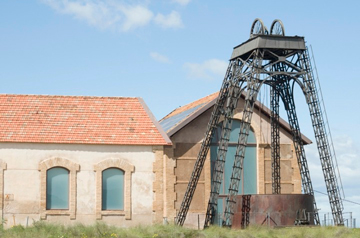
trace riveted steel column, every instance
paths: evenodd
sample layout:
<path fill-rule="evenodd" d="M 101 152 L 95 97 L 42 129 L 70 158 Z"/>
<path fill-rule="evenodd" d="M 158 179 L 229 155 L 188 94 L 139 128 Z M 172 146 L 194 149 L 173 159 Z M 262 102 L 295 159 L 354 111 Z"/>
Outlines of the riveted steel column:
<path fill-rule="evenodd" d="M 178 213 L 176 219 L 176 224 L 180 225 L 182 226 L 185 221 L 186 217 L 188 211 L 201 173 L 206 159 L 207 154 L 209 150 L 212 137 L 217 126 L 220 118 L 222 109 L 223 109 L 228 98 L 234 68 L 235 64 L 235 61 L 231 61 L 229 65 L 218 97 L 207 128 L 204 140 L 203 141 L 192 173 L 182 202 Z"/>
<path fill-rule="evenodd" d="M 280 164 L 280 143 L 279 120 L 279 93 L 277 88 L 276 90 L 276 86 L 270 87 L 271 115 L 271 154 L 272 176 L 272 193 L 275 194 L 280 194 L 281 192 L 281 187 Z"/>
<path fill-rule="evenodd" d="M 323 173 L 324 178 L 326 186 L 331 209 L 335 225 L 344 225 L 344 221 L 342 212 L 343 210 L 343 206 L 336 175 L 335 169 L 333 163 L 332 155 L 330 150 L 330 146 L 324 122 L 323 115 L 319 101 L 319 98 L 315 83 L 309 58 L 308 52 L 306 49 L 301 56 L 301 62 L 302 66 L 306 72 L 306 74 L 303 78 L 304 87 L 304 91 L 309 109 L 316 140 L 318 150 Z"/>
<path fill-rule="evenodd" d="M 255 57 L 252 63 L 252 73 L 247 79 L 247 90 L 245 100 L 245 102 L 239 136 L 234 162 L 226 204 L 224 215 L 223 225 L 231 227 L 235 208 L 236 200 L 236 196 L 238 192 L 245 155 L 245 151 L 247 143 L 248 136 L 254 107 L 258 93 L 263 82 L 260 80 L 260 76 L 262 61 L 263 51 L 257 50 L 255 53 Z"/>
<path fill-rule="evenodd" d="M 311 179 L 309 170 L 302 139 L 301 137 L 301 133 L 295 108 L 295 104 L 293 96 L 293 89 L 291 84 L 289 81 L 285 81 L 282 85 L 282 90 L 281 94 L 285 107 L 288 117 L 288 119 L 292 132 L 293 141 L 298 162 L 302 183 L 302 187 L 305 194 L 314 195 L 314 192 Z M 313 203 L 314 207 L 314 222 L 316 225 L 320 225 L 320 221 L 317 210 L 318 211 L 316 203 L 315 198 Z"/>

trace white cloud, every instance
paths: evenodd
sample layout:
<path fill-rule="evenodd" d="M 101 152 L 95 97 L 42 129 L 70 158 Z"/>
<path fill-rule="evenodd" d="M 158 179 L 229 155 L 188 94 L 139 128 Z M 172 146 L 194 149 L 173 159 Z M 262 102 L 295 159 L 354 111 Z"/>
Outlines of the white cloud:
<path fill-rule="evenodd" d="M 127 31 L 148 25 L 153 21 L 156 24 L 164 28 L 178 28 L 183 26 L 180 14 L 173 10 L 169 15 L 165 15 L 158 13 L 155 18 L 153 13 L 147 6 L 148 2 L 144 0 L 140 1 L 130 1 L 131 5 L 128 1 L 100 0 L 40 0 L 44 3 L 56 11 L 62 14 L 69 15 L 90 25 L 102 29 L 112 29 L 116 30 Z"/>
<path fill-rule="evenodd" d="M 156 52 L 151 52 L 150 54 L 151 58 L 152 58 L 157 61 L 163 63 L 170 63 L 170 60 L 168 59 L 169 58 Z"/>
<path fill-rule="evenodd" d="M 172 0 L 172 1 L 184 6 L 188 4 L 191 0 Z"/>
<path fill-rule="evenodd" d="M 178 12 L 174 11 L 173 11 L 168 15 L 166 16 L 161 14 L 157 14 L 154 20 L 155 22 L 156 23 L 164 28 L 179 28 L 183 27 L 183 25 L 180 14 Z"/>
<path fill-rule="evenodd" d="M 138 27 L 147 25 L 151 20 L 153 17 L 153 13 L 149 10 L 146 8 L 142 6 L 135 6 L 133 7 L 124 7 L 123 6 L 122 11 L 126 17 L 126 19 L 122 27 L 123 31 L 127 31 L 133 28 L 137 28 Z"/>
<path fill-rule="evenodd" d="M 344 136 L 337 136 L 333 138 L 336 155 L 341 178 L 345 194 L 347 200 L 360 203 L 360 188 L 358 184 L 360 180 L 360 151 L 350 136 L 342 135 Z M 315 142 L 314 144 L 305 146 L 307 159 L 313 185 L 315 190 L 326 193 L 326 188 L 317 149 Z M 331 217 L 331 210 L 327 196 L 315 192 L 318 208 L 321 208 L 320 214 L 330 212 Z M 360 206 L 343 200 L 344 208 L 344 217 L 348 218 L 350 210 L 353 213 L 353 217 L 360 218 Z"/>
<path fill-rule="evenodd" d="M 109 5 L 105 2 L 97 1 L 98 2 L 83 0 L 74 1 L 64 0 L 43 0 L 43 2 L 58 12 L 64 14 L 70 15 L 77 19 L 82 20 L 86 22 L 90 25 L 103 29 L 105 29 L 115 25 L 121 18 L 121 14 L 117 12 L 112 10 Z"/>
<path fill-rule="evenodd" d="M 208 80 L 212 80 L 219 77 L 222 79 L 225 75 L 228 64 L 228 62 L 216 59 L 212 59 L 205 61 L 202 63 L 186 63 L 185 62 L 184 67 L 188 72 L 188 76 L 191 78 L 204 79 Z"/>

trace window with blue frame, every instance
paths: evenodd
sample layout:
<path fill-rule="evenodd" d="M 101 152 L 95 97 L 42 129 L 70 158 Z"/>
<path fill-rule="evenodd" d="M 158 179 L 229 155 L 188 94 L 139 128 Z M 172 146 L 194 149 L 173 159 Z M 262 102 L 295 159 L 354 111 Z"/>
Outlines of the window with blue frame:
<path fill-rule="evenodd" d="M 256 140 L 254 132 L 250 129 L 248 137 L 247 144 L 245 151 L 245 155 L 242 173 L 241 172 L 241 177 L 238 194 L 256 194 L 257 190 L 257 174 L 256 151 Z M 236 152 L 236 148 L 239 136 L 241 121 L 237 120 L 233 120 L 232 125 L 232 129 L 230 134 L 230 138 L 224 168 L 224 172 L 219 194 L 218 207 L 217 213 L 220 214 L 222 213 L 225 206 L 226 197 L 228 193 L 234 161 L 235 156 Z M 213 170 L 217 156 L 218 149 L 219 145 L 219 141 L 221 136 L 221 123 L 217 128 L 213 137 L 210 150 L 211 166 L 211 170 Z M 219 219 L 219 217 L 215 215 L 215 219 Z"/>
<path fill-rule="evenodd" d="M 124 171 L 121 170 L 117 168 L 110 168 L 102 171 L 102 210 L 124 210 Z"/>
<path fill-rule="evenodd" d="M 46 210 L 57 209 L 69 209 L 69 172 L 67 169 L 60 167 L 55 167 L 47 170 L 46 185 Z"/>

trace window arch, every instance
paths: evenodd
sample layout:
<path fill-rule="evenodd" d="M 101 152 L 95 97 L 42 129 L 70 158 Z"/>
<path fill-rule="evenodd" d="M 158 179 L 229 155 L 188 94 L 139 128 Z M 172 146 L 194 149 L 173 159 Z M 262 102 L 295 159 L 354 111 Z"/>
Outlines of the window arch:
<path fill-rule="evenodd" d="M 124 210 L 124 171 L 120 169 L 116 168 L 109 168 L 102 171 L 102 210 Z"/>
<path fill-rule="evenodd" d="M 40 219 L 46 219 L 47 215 L 69 215 L 71 220 L 76 218 L 76 188 L 77 172 L 80 168 L 79 164 L 73 162 L 69 160 L 62 158 L 53 158 L 44 160 L 39 163 L 39 168 L 41 180 L 40 187 Z M 69 194 L 60 194 L 55 190 L 60 188 L 64 193 L 66 189 Z M 67 205 L 66 202 L 66 197 L 67 199 Z"/>
<path fill-rule="evenodd" d="M 96 219 L 102 219 L 102 216 L 111 215 L 123 215 L 127 220 L 131 219 L 131 177 L 135 167 L 124 159 L 108 159 L 101 162 L 94 166 L 94 169 L 96 173 Z M 104 188 L 109 185 L 115 189 L 111 191 L 107 191 L 109 190 Z M 123 186 L 121 188 L 121 182 Z M 112 197 L 106 197 L 108 196 L 114 196 Z"/>
<path fill-rule="evenodd" d="M 62 167 L 55 167 L 47 170 L 46 181 L 46 210 L 55 209 L 69 209 L 69 170 Z"/>

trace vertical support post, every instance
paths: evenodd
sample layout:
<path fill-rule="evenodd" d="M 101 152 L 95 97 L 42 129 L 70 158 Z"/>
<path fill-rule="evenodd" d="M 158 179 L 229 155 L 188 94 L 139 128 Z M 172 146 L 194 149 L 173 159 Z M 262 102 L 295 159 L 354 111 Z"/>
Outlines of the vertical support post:
<path fill-rule="evenodd" d="M 258 70 L 260 65 L 261 65 L 262 57 L 256 57 L 254 60 L 253 71 L 249 78 L 247 82 L 247 91 L 243 113 L 242 122 L 240 128 L 238 143 L 236 149 L 236 151 L 233 168 L 228 193 L 224 215 L 223 225 L 226 226 L 231 227 L 235 208 L 236 200 L 236 196 L 238 192 L 245 155 L 245 151 L 247 143 L 247 140 L 250 128 L 250 125 L 254 107 L 258 93 L 262 84 Z"/>
<path fill-rule="evenodd" d="M 304 87 L 304 91 L 309 109 L 318 149 L 321 164 L 331 208 L 335 225 L 344 225 L 343 214 L 342 215 L 343 206 L 336 175 L 329 143 L 324 122 L 321 108 L 311 67 L 309 57 L 307 50 L 306 50 L 301 54 L 300 59 L 301 66 L 305 71 L 306 73 L 303 78 Z"/>
<path fill-rule="evenodd" d="M 221 185 L 224 171 L 225 162 L 228 146 L 232 125 L 232 118 L 239 99 L 240 98 L 241 90 L 238 86 L 234 85 L 234 82 L 230 82 L 232 83 L 229 90 L 229 94 L 227 98 L 226 107 L 224 113 L 224 120 L 222 124 L 221 137 L 219 143 L 219 147 L 216 160 L 215 165 L 212 171 L 211 191 L 207 209 L 205 220 L 204 227 L 208 227 L 210 225 L 214 223 L 214 219 L 217 213 L 217 204 Z"/>
<path fill-rule="evenodd" d="M 281 188 L 280 165 L 280 143 L 279 120 L 279 93 L 275 86 L 274 86 L 270 88 L 271 106 L 271 154 L 272 176 L 272 193 L 275 194 L 280 194 L 281 192 Z"/>
<path fill-rule="evenodd" d="M 176 219 L 176 224 L 182 226 L 186 218 L 187 213 L 189 209 L 197 184 L 201 174 L 210 145 L 214 131 L 216 128 L 220 118 L 221 114 L 221 110 L 224 106 L 229 94 L 229 88 L 231 84 L 232 76 L 233 72 L 232 71 L 235 63 L 233 60 L 229 65 L 217 100 L 214 107 L 206 132 L 205 137 L 203 141 L 192 173 L 182 202 L 178 213 Z"/>
<path fill-rule="evenodd" d="M 292 131 L 293 141 L 297 158 L 300 171 L 303 188 L 304 193 L 307 194 L 314 195 L 312 183 L 305 154 L 305 151 L 303 147 L 303 142 L 301 138 L 301 134 L 297 116 L 295 108 L 295 104 L 293 96 L 293 91 L 289 81 L 285 81 L 282 85 L 282 90 L 281 94 L 285 107 L 288 116 L 288 120 Z M 314 197 L 313 205 L 314 209 L 314 221 L 316 225 L 320 225 L 320 221 L 319 219 L 317 205 Z"/>

